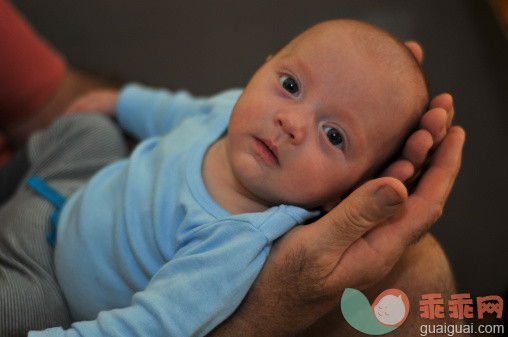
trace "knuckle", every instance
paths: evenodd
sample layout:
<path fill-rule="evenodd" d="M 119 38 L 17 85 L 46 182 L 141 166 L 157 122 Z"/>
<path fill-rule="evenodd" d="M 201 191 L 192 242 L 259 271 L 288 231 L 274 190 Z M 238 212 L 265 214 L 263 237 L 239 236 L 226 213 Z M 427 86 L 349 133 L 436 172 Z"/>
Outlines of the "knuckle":
<path fill-rule="evenodd" d="M 441 205 L 435 205 L 433 213 L 436 218 L 440 218 L 441 217 L 443 213 L 443 209 Z"/>
<path fill-rule="evenodd" d="M 443 213 L 443 209 L 441 205 L 437 204 L 433 204 L 430 208 L 429 212 L 432 224 L 436 222 L 441 217 Z"/>
<path fill-rule="evenodd" d="M 350 206 L 344 208 L 344 216 L 346 223 L 348 226 L 348 230 L 352 229 L 358 231 L 362 231 L 365 227 L 365 223 L 366 219 L 365 219 L 364 215 L 360 214 L 356 208 Z"/>

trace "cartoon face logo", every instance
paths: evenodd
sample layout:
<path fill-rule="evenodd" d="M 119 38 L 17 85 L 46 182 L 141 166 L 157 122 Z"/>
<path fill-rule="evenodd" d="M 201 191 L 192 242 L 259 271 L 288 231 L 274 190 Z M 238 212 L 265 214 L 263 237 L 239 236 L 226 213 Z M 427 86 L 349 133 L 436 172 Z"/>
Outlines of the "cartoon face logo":
<path fill-rule="evenodd" d="M 409 307 L 409 302 L 407 296 L 401 291 L 397 289 L 388 289 L 379 295 L 374 302 L 372 309 L 377 320 L 384 325 L 389 326 L 400 326 L 405 320 L 407 316 Z"/>
<path fill-rule="evenodd" d="M 367 297 L 361 292 L 352 288 L 346 288 L 341 299 L 341 309 L 344 319 L 355 329 L 365 334 L 372 335 L 383 335 L 393 331 L 400 327 L 406 319 L 410 310 L 408 297 L 400 290 L 396 289 L 389 289 L 382 292 L 371 305 Z"/>
<path fill-rule="evenodd" d="M 382 323 L 389 326 L 395 325 L 401 321 L 404 317 L 405 313 L 405 307 L 401 298 L 401 296 L 397 297 L 391 295 L 387 295 L 381 299 L 378 304 L 373 307 L 376 318 Z"/>

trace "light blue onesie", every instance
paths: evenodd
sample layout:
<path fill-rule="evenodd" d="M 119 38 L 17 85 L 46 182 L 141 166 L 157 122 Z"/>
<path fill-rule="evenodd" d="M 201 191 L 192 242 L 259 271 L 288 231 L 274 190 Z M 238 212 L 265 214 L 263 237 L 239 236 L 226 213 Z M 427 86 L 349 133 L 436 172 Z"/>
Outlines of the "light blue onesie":
<path fill-rule="evenodd" d="M 118 119 L 122 128 L 143 140 L 135 149 L 130 157 L 105 167 L 67 201 L 59 220 L 54 260 L 58 279 L 75 319 L 71 329 L 54 328 L 41 332 L 31 332 L 28 336 L 144 336 L 201 336 L 206 334 L 232 313 L 240 303 L 262 267 L 274 240 L 296 225 L 317 214 L 292 206 L 277 206 L 264 212 L 232 215 L 218 205 L 207 192 L 201 174 L 202 161 L 207 148 L 226 131 L 231 112 L 242 90 L 230 90 L 209 98 L 196 98 L 185 92 L 172 93 L 164 90 L 154 90 L 131 84 L 121 92 L 118 104 Z"/>

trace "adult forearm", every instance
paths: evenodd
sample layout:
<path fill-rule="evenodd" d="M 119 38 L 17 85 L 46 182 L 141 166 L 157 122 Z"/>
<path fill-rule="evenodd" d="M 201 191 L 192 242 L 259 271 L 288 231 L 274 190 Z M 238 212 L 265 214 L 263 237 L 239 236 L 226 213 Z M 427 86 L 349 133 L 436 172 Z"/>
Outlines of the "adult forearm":
<path fill-rule="evenodd" d="M 290 254 L 281 259 L 277 258 L 281 245 L 276 245 L 272 251 L 267 262 L 258 278 L 239 308 L 225 321 L 208 335 L 213 337 L 232 336 L 295 336 L 307 328 L 337 305 L 341 295 L 341 291 L 327 292 L 316 280 L 320 275 L 309 265 L 311 261 L 302 250 L 296 249 Z"/>

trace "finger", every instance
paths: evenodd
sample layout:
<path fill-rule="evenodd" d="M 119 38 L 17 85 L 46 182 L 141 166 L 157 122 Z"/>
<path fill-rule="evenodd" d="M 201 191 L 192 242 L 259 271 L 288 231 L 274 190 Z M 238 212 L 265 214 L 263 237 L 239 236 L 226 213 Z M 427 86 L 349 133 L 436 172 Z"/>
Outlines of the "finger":
<path fill-rule="evenodd" d="M 435 97 L 430 103 L 429 108 L 432 109 L 436 108 L 440 108 L 444 109 L 447 113 L 447 118 L 446 125 L 447 129 L 450 128 L 453 118 L 454 114 L 453 99 L 451 95 L 447 93 L 445 93 Z"/>
<path fill-rule="evenodd" d="M 78 110 L 78 106 L 77 108 L 76 104 L 73 104 L 71 105 L 64 110 L 63 115 L 64 116 L 69 115 L 74 113 Z"/>
<path fill-rule="evenodd" d="M 64 115 L 69 115 L 78 112 L 83 109 L 87 106 L 89 101 L 89 96 L 85 95 L 71 103 L 64 111 Z"/>
<path fill-rule="evenodd" d="M 454 108 L 453 101 L 450 107 L 448 113 L 447 111 L 448 116 L 447 123 L 447 129 L 449 129 L 451 127 L 454 115 Z"/>
<path fill-rule="evenodd" d="M 432 201 L 440 200 L 440 206 L 443 206 L 445 201 L 448 196 L 454 181 L 458 173 L 460 167 L 463 147 L 465 139 L 465 133 L 462 128 L 455 126 L 448 131 L 447 135 L 434 154 L 429 166 L 419 183 L 414 193 L 427 200 Z"/>
<path fill-rule="evenodd" d="M 448 128 L 446 125 L 448 117 L 447 112 L 442 108 L 438 107 L 428 110 L 422 117 L 420 123 L 420 128 L 428 131 L 432 135 L 433 145 L 434 147 L 440 143 L 444 137 Z"/>
<path fill-rule="evenodd" d="M 409 160 L 401 159 L 394 162 L 381 173 L 380 177 L 392 177 L 397 179 L 402 182 L 404 182 L 410 178 L 415 172 L 413 164 Z"/>
<path fill-rule="evenodd" d="M 393 244 L 399 244 L 399 249 L 428 229 L 428 227 L 437 221 L 442 212 L 445 202 L 448 197 L 460 167 L 465 136 L 464 130 L 460 127 L 454 126 L 449 131 L 434 154 L 429 166 L 424 172 L 420 180 L 417 185 L 414 193 L 410 195 L 405 205 L 405 212 L 400 213 L 390 219 L 392 226 L 391 230 L 397 233 L 400 240 Z"/>
<path fill-rule="evenodd" d="M 321 247 L 325 247 L 334 256 L 338 256 L 357 239 L 372 228 L 385 220 L 399 210 L 407 198 L 407 192 L 405 187 L 399 180 L 387 177 L 368 181 L 357 189 L 327 214 L 319 220 L 313 224 L 313 233 L 318 233 L 317 241 Z"/>
<path fill-rule="evenodd" d="M 433 139 L 431 134 L 427 130 L 421 129 L 411 135 L 406 142 L 403 149 L 402 153 L 402 157 L 412 163 L 414 167 L 415 171 L 418 171 L 423 164 L 426 158 L 429 151 L 432 147 L 433 143 Z"/>
<path fill-rule="evenodd" d="M 409 48 L 417 60 L 419 64 L 422 64 L 423 60 L 423 52 L 422 48 L 417 42 L 413 41 L 408 41 L 403 44 L 405 44 L 407 48 Z"/>

